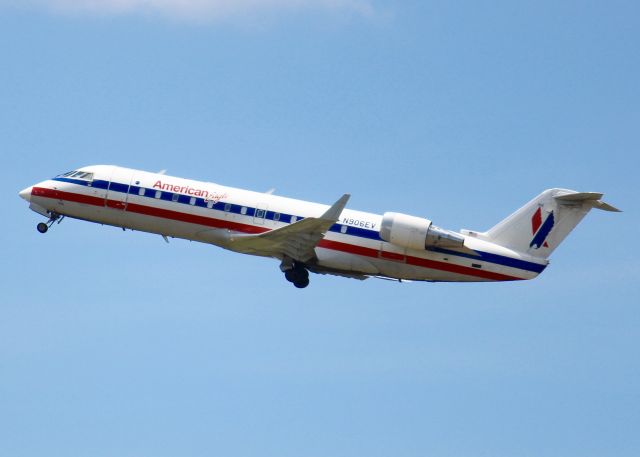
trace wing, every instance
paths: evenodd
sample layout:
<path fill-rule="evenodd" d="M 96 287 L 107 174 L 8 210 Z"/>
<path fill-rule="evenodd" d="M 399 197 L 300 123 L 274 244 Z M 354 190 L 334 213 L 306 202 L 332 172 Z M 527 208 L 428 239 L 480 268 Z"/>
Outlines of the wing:
<path fill-rule="evenodd" d="M 332 225 L 336 223 L 350 197 L 349 193 L 344 195 L 334 203 L 326 212 L 319 217 L 308 217 L 290 225 L 257 235 L 247 234 L 229 234 L 227 240 L 230 248 L 239 252 L 282 258 L 286 256 L 300 262 L 307 262 L 315 256 L 314 249 Z"/>

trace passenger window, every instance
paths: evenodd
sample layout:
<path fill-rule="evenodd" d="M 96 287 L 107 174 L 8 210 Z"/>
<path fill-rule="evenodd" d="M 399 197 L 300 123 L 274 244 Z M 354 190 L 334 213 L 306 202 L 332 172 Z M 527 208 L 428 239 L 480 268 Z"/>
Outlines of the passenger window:
<path fill-rule="evenodd" d="M 244 215 L 247 213 L 247 207 L 244 207 L 244 205 L 241 209 L 241 214 Z"/>
<path fill-rule="evenodd" d="M 138 191 L 138 195 L 143 196 L 144 196 L 145 192 L 145 188 L 141 187 L 140 187 Z"/>
<path fill-rule="evenodd" d="M 345 233 L 347 232 L 347 227 L 346 225 L 342 225 L 340 229 L 340 232 L 344 234 Z"/>
<path fill-rule="evenodd" d="M 158 189 L 155 193 L 155 197 L 156 199 L 160 199 L 162 194 L 163 193 L 159 190 Z"/>
<path fill-rule="evenodd" d="M 280 219 L 280 213 L 274 213 L 273 220 L 275 221 L 279 221 Z"/>
<path fill-rule="evenodd" d="M 291 220 L 290 221 L 292 224 L 296 222 L 297 220 L 297 216 L 293 215 L 295 216 L 291 216 Z"/>
<path fill-rule="evenodd" d="M 196 199 L 195 197 L 191 197 L 189 203 L 191 205 L 195 205 Z"/>
<path fill-rule="evenodd" d="M 230 203 L 226 203 L 224 207 L 224 210 L 225 212 L 229 212 L 231 208 L 231 204 Z"/>
<path fill-rule="evenodd" d="M 179 194 L 173 194 L 172 196 L 172 200 L 173 202 L 177 202 L 179 198 Z"/>
<path fill-rule="evenodd" d="M 258 209 L 256 212 L 255 216 L 258 218 L 263 218 L 265 215 L 265 210 L 261 209 Z"/>
<path fill-rule="evenodd" d="M 212 200 L 210 201 L 208 201 L 207 204 L 207 208 L 211 208 L 210 209 L 213 207 L 214 203 Z"/>

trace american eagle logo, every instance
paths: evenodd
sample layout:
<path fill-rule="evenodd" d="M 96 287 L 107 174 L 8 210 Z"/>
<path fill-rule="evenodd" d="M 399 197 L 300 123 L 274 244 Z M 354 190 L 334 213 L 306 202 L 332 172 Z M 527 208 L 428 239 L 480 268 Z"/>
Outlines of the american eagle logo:
<path fill-rule="evenodd" d="M 543 223 L 542 220 L 542 211 L 540 206 L 533 215 L 531 221 L 533 238 L 529 246 L 538 249 L 542 246 L 548 248 L 549 246 L 546 240 L 547 237 L 554 226 L 554 214 L 552 210 Z"/>

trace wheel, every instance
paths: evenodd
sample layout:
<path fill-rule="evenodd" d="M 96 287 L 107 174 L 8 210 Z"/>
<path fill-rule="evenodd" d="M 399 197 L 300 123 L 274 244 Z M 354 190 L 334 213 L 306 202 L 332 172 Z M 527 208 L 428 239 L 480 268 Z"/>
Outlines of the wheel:
<path fill-rule="evenodd" d="M 309 276 L 306 277 L 301 279 L 293 283 L 296 288 L 305 288 L 309 285 L 310 281 L 308 277 Z"/>
<path fill-rule="evenodd" d="M 294 283 L 298 283 L 298 282 L 302 283 L 306 280 L 308 280 L 309 273 L 303 266 L 297 265 L 293 268 L 285 271 L 285 278 L 290 282 Z"/>
<path fill-rule="evenodd" d="M 48 225 L 45 223 L 42 222 L 37 224 L 37 228 L 38 232 L 45 234 L 48 230 Z"/>
<path fill-rule="evenodd" d="M 297 279 L 296 272 L 295 270 L 291 269 L 285 271 L 285 279 L 288 281 L 293 283 Z"/>

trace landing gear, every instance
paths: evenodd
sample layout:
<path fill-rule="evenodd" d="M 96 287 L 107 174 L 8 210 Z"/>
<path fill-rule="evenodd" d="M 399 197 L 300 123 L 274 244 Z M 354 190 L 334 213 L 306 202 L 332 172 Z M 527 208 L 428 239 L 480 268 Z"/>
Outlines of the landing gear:
<path fill-rule="evenodd" d="M 285 277 L 289 282 L 293 283 L 295 287 L 300 288 L 306 288 L 309 284 L 309 273 L 303 266 L 297 266 L 292 269 L 285 271 Z"/>
<path fill-rule="evenodd" d="M 281 265 L 281 270 L 284 272 L 286 280 L 292 283 L 297 288 L 306 288 L 309 284 L 309 272 L 302 264 L 296 263 L 290 259 L 284 259 Z"/>
<path fill-rule="evenodd" d="M 305 288 L 309 285 L 310 281 L 308 276 L 297 281 L 293 282 L 293 283 L 296 288 L 301 288 L 299 289 Z M 307 274 L 308 275 L 308 271 Z"/>
<path fill-rule="evenodd" d="M 57 221 L 58 225 L 64 218 L 64 216 L 62 216 L 54 212 L 51 212 L 49 221 L 46 223 L 42 222 L 38 223 L 36 227 L 38 232 L 43 234 L 47 232 L 50 227 Z"/>

